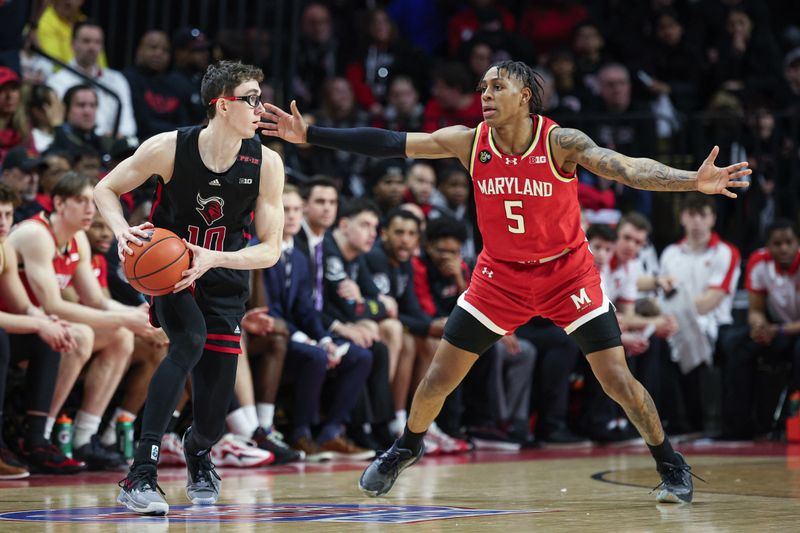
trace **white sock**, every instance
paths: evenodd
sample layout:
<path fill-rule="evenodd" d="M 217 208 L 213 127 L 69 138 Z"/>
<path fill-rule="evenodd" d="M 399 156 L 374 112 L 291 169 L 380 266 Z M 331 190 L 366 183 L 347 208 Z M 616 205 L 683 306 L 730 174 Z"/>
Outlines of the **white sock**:
<path fill-rule="evenodd" d="M 56 418 L 48 416 L 46 422 L 46 424 L 44 433 L 44 437 L 48 442 L 50 439 L 55 422 Z"/>
<path fill-rule="evenodd" d="M 116 443 L 117 438 L 116 433 L 116 424 L 120 417 L 127 417 L 132 423 L 137 418 L 135 414 L 121 408 L 117 407 L 109 421 L 106 428 L 101 437 L 101 443 L 105 446 L 110 446 Z"/>
<path fill-rule="evenodd" d="M 101 416 L 93 415 L 80 409 L 76 415 L 74 423 L 73 448 L 77 449 L 90 442 L 91 437 L 97 433 L 99 429 L 101 421 Z"/>
<path fill-rule="evenodd" d="M 226 416 L 226 421 L 229 428 L 233 433 L 242 437 L 249 439 L 259 424 L 252 424 L 244 411 L 244 407 L 240 407 Z"/>
<path fill-rule="evenodd" d="M 268 403 L 257 403 L 256 407 L 257 411 L 257 416 L 259 425 L 268 431 L 272 429 L 274 415 L 275 405 Z"/>
<path fill-rule="evenodd" d="M 255 404 L 250 405 L 246 405 L 242 406 L 243 411 L 250 425 L 255 427 L 259 427 L 260 425 Z"/>
<path fill-rule="evenodd" d="M 406 410 L 395 410 L 395 418 L 389 424 L 389 431 L 393 434 L 397 436 L 402 435 L 407 421 L 407 414 Z"/>

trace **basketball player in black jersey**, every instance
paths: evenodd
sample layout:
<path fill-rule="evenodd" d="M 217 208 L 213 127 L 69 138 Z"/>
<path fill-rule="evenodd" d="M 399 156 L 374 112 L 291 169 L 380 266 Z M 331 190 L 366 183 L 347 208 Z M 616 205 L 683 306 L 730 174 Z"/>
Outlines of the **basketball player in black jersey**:
<path fill-rule="evenodd" d="M 220 480 L 210 460 L 209 448 L 223 435 L 227 410 L 233 394 L 238 355 L 240 351 L 240 325 L 248 295 L 248 270 L 270 267 L 279 259 L 283 220 L 282 193 L 284 170 L 280 157 L 262 145 L 255 135 L 263 108 L 259 85 L 264 77 L 260 69 L 236 62 L 224 61 L 209 67 L 203 79 L 201 93 L 207 105 L 208 124 L 156 135 L 143 143 L 133 156 L 122 162 L 95 187 L 95 202 L 117 238 L 120 257 L 132 253 L 131 246 L 139 245 L 153 226 L 167 228 L 185 239 L 193 260 L 172 294 L 153 298 L 151 315 L 170 337 L 169 353 L 152 378 L 143 415 L 141 436 L 129 474 L 121 483 L 118 501 L 134 512 L 165 515 L 169 508 L 157 484 L 157 465 L 161 440 L 190 371 L 192 376 L 194 425 L 183 435 L 188 474 L 187 495 L 193 504 L 214 504 L 219 496 Z M 159 176 L 150 222 L 130 228 L 123 215 L 118 196 L 137 187 L 153 174 Z M 249 238 L 246 232 L 252 219 L 261 244 L 245 248 Z"/>

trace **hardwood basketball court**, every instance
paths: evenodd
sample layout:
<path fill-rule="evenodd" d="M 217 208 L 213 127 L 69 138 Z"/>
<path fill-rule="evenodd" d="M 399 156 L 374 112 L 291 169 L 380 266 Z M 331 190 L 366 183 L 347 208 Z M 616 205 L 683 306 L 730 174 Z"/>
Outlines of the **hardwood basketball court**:
<path fill-rule="evenodd" d="M 159 480 L 172 507 L 167 518 L 135 516 L 114 503 L 118 490 L 114 485 L 125 473 L 87 473 L 70 477 L 34 476 L 24 480 L 0 482 L 0 531 L 79 531 L 83 532 L 152 531 L 421 531 L 441 532 L 592 531 L 795 531 L 800 513 L 800 447 L 773 443 L 724 445 L 698 442 L 680 447 L 699 476 L 707 480 L 707 484 L 695 480 L 695 502 L 690 505 L 656 504 L 651 490 L 659 481 L 651 458 L 643 447 L 527 451 L 520 453 L 480 452 L 458 457 L 429 458 L 403 473 L 389 496 L 375 499 L 362 496 L 356 482 L 366 463 L 307 464 L 250 470 L 220 469 L 223 480 L 222 497 L 217 507 L 189 507 L 184 493 L 185 473 L 184 469 L 162 469 Z"/>

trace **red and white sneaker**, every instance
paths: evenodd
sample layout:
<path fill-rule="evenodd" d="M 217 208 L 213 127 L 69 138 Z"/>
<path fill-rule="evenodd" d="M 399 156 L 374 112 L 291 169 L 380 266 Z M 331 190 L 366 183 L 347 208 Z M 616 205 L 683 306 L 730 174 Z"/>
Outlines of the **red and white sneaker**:
<path fill-rule="evenodd" d="M 183 447 L 181 441 L 181 437 L 174 433 L 165 433 L 162 439 L 159 461 L 159 466 L 186 466 Z"/>
<path fill-rule="evenodd" d="M 432 441 L 438 445 L 441 454 L 459 454 L 468 452 L 470 449 L 470 444 L 461 439 L 453 438 L 441 430 L 434 421 L 428 429 L 426 436 L 427 439 Z"/>
<path fill-rule="evenodd" d="M 211 450 L 211 457 L 214 464 L 219 467 L 252 468 L 269 465 L 275 461 L 275 457 L 273 453 L 269 451 L 261 449 L 252 442 L 236 435 L 229 433 L 213 446 Z"/>
<path fill-rule="evenodd" d="M 442 455 L 443 453 L 439 444 L 431 437 L 426 433 L 425 437 L 423 437 L 423 440 L 425 448 L 425 456 L 431 457 L 436 456 Z"/>

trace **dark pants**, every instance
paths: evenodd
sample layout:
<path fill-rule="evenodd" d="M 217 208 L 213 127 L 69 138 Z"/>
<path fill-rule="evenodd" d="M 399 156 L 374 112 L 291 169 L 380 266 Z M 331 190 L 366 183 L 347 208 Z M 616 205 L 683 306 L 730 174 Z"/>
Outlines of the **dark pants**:
<path fill-rule="evenodd" d="M 565 332 L 550 321 L 537 318 L 518 329 L 516 333 L 519 337 L 529 340 L 536 348 L 538 354 L 535 369 L 531 412 L 538 411 L 536 435 L 544 438 L 551 432 L 566 426 L 569 396 L 569 377 L 581 355 L 578 346 Z"/>
<path fill-rule="evenodd" d="M 379 424 L 387 424 L 394 419 L 394 405 L 389 382 L 389 356 L 387 347 L 382 342 L 375 342 L 369 349 L 373 357 L 372 367 L 367 378 L 366 388 L 362 392 L 352 412 L 351 421 L 352 425 L 360 425 L 364 423 Z"/>
<path fill-rule="evenodd" d="M 319 423 L 320 400 L 324 384 L 330 392 L 330 402 L 325 410 L 328 425 L 341 425 L 347 420 L 355 404 L 359 399 L 372 366 L 372 353 L 368 350 L 352 344 L 338 365 L 332 371 L 327 369 L 328 360 L 326 352 L 322 349 L 308 344 L 290 341 L 285 363 L 283 379 L 294 384 L 293 413 L 293 424 L 296 430 L 306 431 L 313 425 Z"/>
<path fill-rule="evenodd" d="M 727 335 L 721 339 L 721 349 L 724 354 L 723 377 L 723 403 L 722 408 L 724 433 L 730 437 L 751 438 L 757 426 L 754 415 L 757 360 L 763 358 L 770 362 L 791 362 L 792 368 L 789 383 L 790 390 L 800 390 L 800 336 L 776 336 L 769 345 L 758 344 L 750 338 L 749 325 L 729 331 Z"/>

